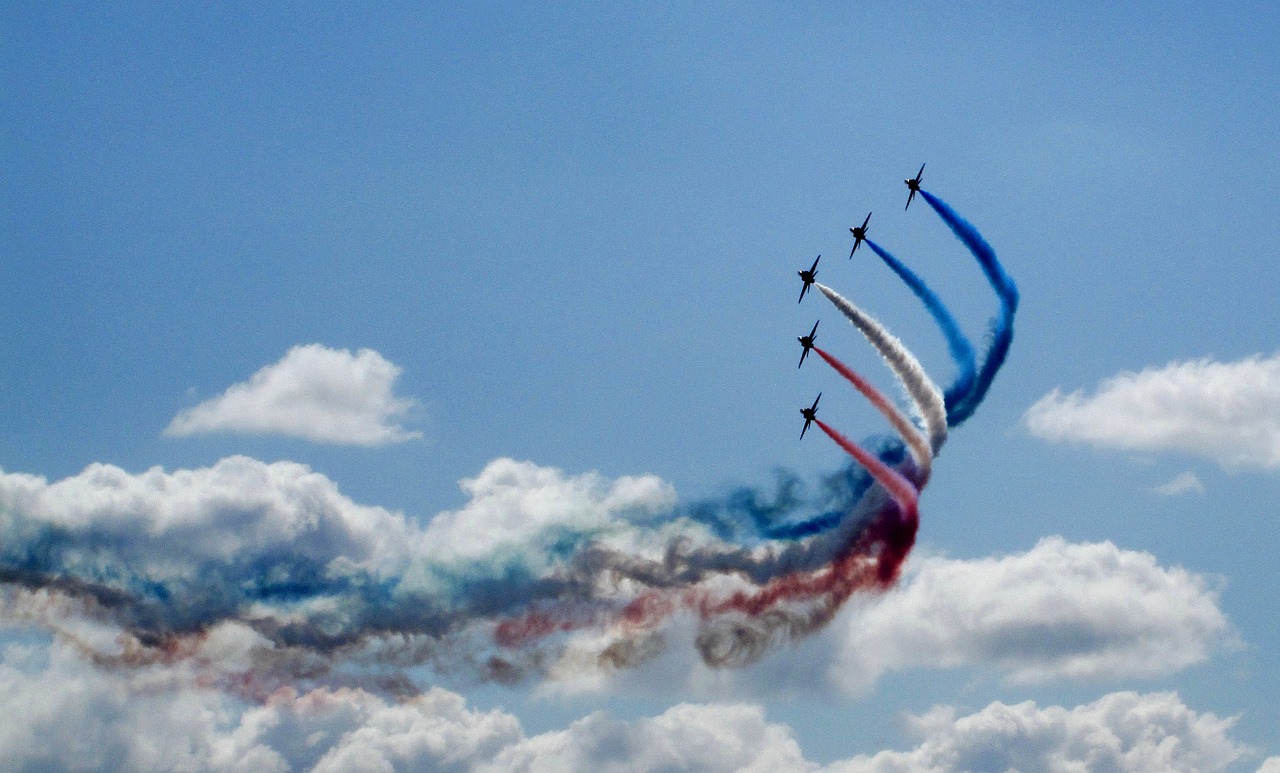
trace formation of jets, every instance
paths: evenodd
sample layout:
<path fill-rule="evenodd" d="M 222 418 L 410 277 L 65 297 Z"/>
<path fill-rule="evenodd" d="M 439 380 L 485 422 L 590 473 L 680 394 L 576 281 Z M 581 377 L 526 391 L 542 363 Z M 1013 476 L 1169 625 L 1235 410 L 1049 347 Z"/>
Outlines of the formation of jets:
<path fill-rule="evenodd" d="M 803 283 L 799 299 L 801 302 L 809 288 L 816 280 L 817 267 L 820 254 L 809 269 L 797 271 Z M 872 213 L 869 212 L 861 226 L 850 227 L 850 231 L 854 237 L 855 241 L 850 253 L 850 259 L 865 239 L 870 219 Z M 815 322 L 810 334 L 796 338 L 802 347 L 802 353 L 798 367 L 802 366 L 809 352 L 813 348 L 818 322 Z M 905 209 L 908 209 L 920 187 L 925 164 L 922 164 L 915 177 L 903 181 L 910 191 Z M 805 422 L 800 437 L 802 438 L 816 416 L 816 412 L 821 396 L 820 392 L 812 406 L 800 410 Z"/>

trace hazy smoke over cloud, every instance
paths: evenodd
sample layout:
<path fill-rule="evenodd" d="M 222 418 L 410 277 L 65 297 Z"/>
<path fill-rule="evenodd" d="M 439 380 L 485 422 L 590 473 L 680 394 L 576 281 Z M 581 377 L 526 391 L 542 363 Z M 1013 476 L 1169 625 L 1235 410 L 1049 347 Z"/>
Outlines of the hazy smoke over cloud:
<path fill-rule="evenodd" d="M 1280 354 L 1265 358 L 1259 355 L 1232 363 L 1219 363 L 1207 359 L 1169 364 L 1162 368 L 1126 373 L 1104 380 L 1090 397 L 1079 391 L 1066 395 L 1056 389 L 1032 405 L 1023 418 L 1033 435 L 1052 441 L 1073 441 L 1122 450 L 1183 452 L 1205 456 L 1226 467 L 1280 468 Z"/>
<path fill-rule="evenodd" d="M 184 661 L 213 680 L 259 696 L 285 684 L 360 685 L 399 693 L 417 690 L 402 674 L 414 665 L 501 681 L 572 666 L 584 675 L 642 663 L 662 653 L 661 601 L 619 618 L 620 629 L 593 624 L 599 617 L 565 618 L 596 643 L 584 660 L 556 659 L 564 640 L 551 637 L 546 655 L 495 646 L 492 625 L 520 622 L 510 640 L 546 636 L 542 618 L 507 617 L 542 608 L 538 599 L 597 599 L 583 610 L 626 609 L 650 588 L 698 589 L 695 607 L 715 613 L 698 627 L 678 626 L 713 662 L 750 663 L 770 648 L 818 629 L 836 614 L 847 582 L 876 576 L 877 565 L 846 551 L 874 531 L 857 518 L 816 538 L 753 551 L 717 542 L 701 525 L 679 518 L 665 522 L 675 499 L 669 485 L 653 477 L 602 479 L 500 458 L 463 484 L 470 501 L 423 526 L 397 512 L 354 503 L 327 478 L 298 464 L 233 457 L 205 469 L 134 473 L 96 464 L 76 476 L 51 483 L 35 476 L 0 472 L 0 565 L 5 583 L 0 618 L 50 629 L 91 661 L 112 669 Z M 910 565 L 901 586 L 847 612 L 831 677 L 840 688 L 861 694 L 889 670 L 965 666 L 994 669 L 1016 682 L 1162 675 L 1201 661 L 1231 633 L 1212 589 L 1202 577 L 1109 544 L 1077 545 L 1050 538 L 1024 554 L 968 562 L 927 556 Z M 886 494 L 877 487 L 866 504 L 875 511 L 885 506 Z"/>
<path fill-rule="evenodd" d="M 562 629 L 619 627 L 624 638 L 599 654 L 615 666 L 628 665 L 626 636 L 664 624 L 665 617 L 693 604 L 705 620 L 769 612 L 766 620 L 785 619 L 794 636 L 824 624 L 859 582 L 876 580 L 882 529 L 867 521 L 886 506 L 883 492 L 877 488 L 847 515 L 847 525 L 806 542 L 751 549 L 720 542 L 704 527 L 677 515 L 672 488 L 652 475 L 606 480 L 595 474 L 568 476 L 557 470 L 500 458 L 462 485 L 471 501 L 423 526 L 394 511 L 355 504 L 330 480 L 300 464 L 230 457 L 208 468 L 167 472 L 157 467 L 137 475 L 100 463 L 62 481 L 0 472 L 0 574 L 11 616 L 41 624 L 76 642 L 94 662 L 115 667 L 186 658 L 206 662 L 214 679 L 237 679 L 251 693 L 290 681 L 387 685 L 395 691 L 413 690 L 407 682 L 391 685 L 403 669 L 418 664 L 507 682 L 543 670 L 542 640 Z M 234 668 L 204 654 L 210 636 L 231 631 L 246 643 Z M 791 602 L 818 604 L 806 610 L 782 611 Z"/>
<path fill-rule="evenodd" d="M 177 414 L 165 430 L 166 435 L 181 436 L 214 432 L 285 435 L 325 443 L 365 446 L 375 446 L 421 438 L 421 432 L 408 431 L 397 424 L 417 406 L 416 400 L 397 397 L 392 392 L 402 370 L 373 350 L 363 349 L 355 353 L 312 344 L 293 347 L 281 360 L 258 371 L 246 382 L 232 385 L 223 394 Z"/>
<path fill-rule="evenodd" d="M 822 634 L 786 647 L 787 656 L 767 658 L 741 670 L 715 670 L 680 648 L 669 648 L 631 673 L 575 663 L 539 688 L 551 694 L 652 694 L 664 697 L 695 695 L 744 698 L 762 694 L 813 695 L 836 692 L 855 697 L 871 696 L 888 673 L 926 669 L 959 669 L 1012 684 L 1128 682 L 1165 676 L 1208 660 L 1216 651 L 1233 647 L 1238 639 L 1222 609 L 1212 579 L 1177 567 L 1159 565 L 1150 554 L 1121 549 L 1109 543 L 1070 543 L 1056 537 L 1044 539 L 1027 551 L 992 558 L 960 559 L 915 554 L 897 586 L 887 592 L 850 602 Z M 586 651 L 599 650 L 587 635 Z"/>

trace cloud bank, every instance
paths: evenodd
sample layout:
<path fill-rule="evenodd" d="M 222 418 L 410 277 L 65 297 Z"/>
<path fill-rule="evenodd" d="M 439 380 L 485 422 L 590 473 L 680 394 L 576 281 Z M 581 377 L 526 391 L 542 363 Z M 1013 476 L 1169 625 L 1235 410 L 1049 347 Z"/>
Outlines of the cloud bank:
<path fill-rule="evenodd" d="M 910 721 L 922 740 L 916 749 L 853 757 L 825 768 L 806 758 L 788 727 L 768 722 L 756 703 L 680 704 L 654 717 L 623 721 L 598 712 L 553 732 L 527 736 L 516 718 L 502 711 L 476 711 L 452 691 L 408 682 L 415 666 L 440 667 L 434 651 L 413 636 L 432 619 L 414 617 L 428 600 L 450 598 L 458 581 L 483 600 L 481 559 L 508 574 L 516 564 L 494 556 L 554 555 L 565 533 L 611 535 L 677 506 L 672 487 L 653 476 L 608 479 L 499 458 L 462 484 L 468 502 L 422 525 L 398 512 L 353 502 L 328 478 L 299 464 L 231 457 L 204 469 L 132 473 L 100 463 L 62 481 L 0 471 L 0 564 L 6 573 L 0 595 L 0 624 L 52 632 L 52 644 L 8 646 L 0 669 L 0 711 L 13 719 L 0 728 L 0 754 L 14 769 L 334 771 L 455 770 L 459 771 L 560 770 L 860 771 L 981 769 L 982 759 L 1027 769 L 1064 770 L 1099 759 L 1119 770 L 1219 770 L 1243 752 L 1227 735 L 1232 723 L 1184 707 L 1176 696 L 1120 693 L 1076 709 L 995 704 L 971 715 L 940 707 Z M 975 561 L 916 556 L 898 587 L 852 607 L 807 651 L 820 653 L 812 667 L 779 679 L 781 656 L 729 677 L 753 696 L 809 686 L 864 694 L 889 670 L 966 667 L 992 670 L 1014 683 L 1161 675 L 1203 660 L 1231 631 L 1205 578 L 1110 544 L 1074 544 L 1050 537 L 1024 553 Z M 159 583 L 167 590 L 165 626 L 189 623 L 195 633 L 171 646 L 131 640 L 120 627 L 156 610 L 146 606 L 120 613 L 117 596 L 76 596 L 77 585 L 110 580 L 112 588 L 144 595 Z M 663 689 L 685 690 L 716 672 L 683 646 L 633 672 L 601 671 L 600 691 L 618 690 L 658 668 Z M 307 621 L 334 638 L 348 625 L 378 633 L 343 650 L 339 665 L 289 643 Z M 27 583 L 24 578 L 43 572 L 59 582 Z"/>
<path fill-rule="evenodd" d="M 397 422 L 405 418 L 418 404 L 414 400 L 394 396 L 394 385 L 402 370 L 373 350 L 363 349 L 355 353 L 314 344 L 292 347 L 281 360 L 254 373 L 248 381 L 230 386 L 223 394 L 177 414 L 163 432 L 169 436 L 184 436 L 215 432 L 286 435 L 323 443 L 364 446 L 378 446 L 420 438 L 421 432 L 404 430 Z"/>
<path fill-rule="evenodd" d="M 1125 773 L 1214 772 L 1240 759 L 1248 751 L 1229 736 L 1233 720 L 1193 711 L 1173 693 L 1115 693 L 1076 708 L 995 703 L 968 715 L 945 705 L 906 719 L 909 731 L 919 742 L 913 749 L 855 756 L 824 767 L 806 758 L 789 727 L 768 721 L 761 706 L 745 703 L 676 705 L 654 717 L 621 720 L 596 712 L 559 730 L 528 736 L 517 718 L 502 710 L 482 711 L 469 707 L 461 695 L 439 688 L 398 702 L 358 689 L 279 690 L 259 705 L 247 705 L 187 680 L 178 668 L 126 674 L 92 669 L 57 644 L 48 649 L 10 645 L 0 661 L 0 756 L 14 773 L 54 770 L 137 771 L 353 772 L 454 771 L 474 773 L 576 771 L 674 771 L 814 773 L 885 773 L 889 771 L 1044 770 L 1110 770 Z"/>
<path fill-rule="evenodd" d="M 1124 373 L 1101 382 L 1094 395 L 1086 396 L 1080 390 L 1067 395 L 1055 390 L 1030 406 L 1023 419 L 1033 435 L 1052 441 L 1070 441 L 1123 450 L 1190 453 L 1206 457 L 1225 467 L 1280 468 L 1280 354 L 1269 357 L 1256 356 L 1232 363 L 1218 363 L 1207 359 L 1171 363 L 1160 369 L 1150 368 L 1138 373 Z"/>

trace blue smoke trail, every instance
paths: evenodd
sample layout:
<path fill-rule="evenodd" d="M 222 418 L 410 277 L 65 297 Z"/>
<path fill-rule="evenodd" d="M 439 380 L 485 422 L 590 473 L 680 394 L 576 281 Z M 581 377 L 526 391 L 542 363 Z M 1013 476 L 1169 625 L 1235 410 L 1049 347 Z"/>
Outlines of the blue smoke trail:
<path fill-rule="evenodd" d="M 760 534 L 768 539 L 779 540 L 796 540 L 822 533 L 838 526 L 840 522 L 849 516 L 851 505 L 839 509 L 829 510 L 807 520 L 789 523 L 760 524 Z M 840 489 L 844 499 L 852 504 L 860 500 L 874 484 L 874 479 L 862 465 L 852 464 L 827 479 L 827 486 L 832 489 Z M 905 445 L 899 438 L 884 436 L 874 436 L 862 442 L 865 447 L 874 447 L 876 456 L 883 462 L 895 468 L 901 468 L 909 458 Z"/>
<path fill-rule="evenodd" d="M 875 481 L 866 469 L 855 462 L 822 478 L 817 494 L 810 494 L 799 477 L 786 470 L 775 470 L 775 488 L 771 494 L 756 486 L 739 487 L 725 497 L 693 503 L 677 513 L 708 526 L 719 539 L 749 545 L 760 540 L 798 540 L 827 532 L 852 518 L 860 521 L 864 517 L 856 509 Z M 870 450 L 882 461 L 914 479 L 917 472 L 904 443 L 897 436 L 873 435 L 863 440 L 862 445 Z M 818 512 L 796 521 L 797 514 Z"/>
<path fill-rule="evenodd" d="M 925 283 L 921 278 L 895 257 L 870 239 L 865 239 L 868 246 L 896 273 L 921 301 L 932 316 L 943 333 L 951 356 L 958 368 L 958 373 L 952 385 L 946 389 L 944 394 L 949 426 L 954 426 L 958 423 L 953 417 L 956 407 L 966 401 L 974 387 L 975 379 L 975 354 L 972 344 L 963 333 L 954 317 L 941 300 Z"/>
<path fill-rule="evenodd" d="M 922 188 L 919 192 L 950 228 L 955 236 L 965 245 L 978 261 L 1001 302 L 1001 313 L 991 321 L 990 340 L 972 390 L 949 415 L 949 426 L 957 426 L 970 417 L 983 400 L 996 374 L 1002 366 L 1012 343 L 1014 317 L 1019 301 L 1019 295 L 1016 285 L 997 259 L 994 251 L 974 226 L 960 216 L 946 203 Z"/>

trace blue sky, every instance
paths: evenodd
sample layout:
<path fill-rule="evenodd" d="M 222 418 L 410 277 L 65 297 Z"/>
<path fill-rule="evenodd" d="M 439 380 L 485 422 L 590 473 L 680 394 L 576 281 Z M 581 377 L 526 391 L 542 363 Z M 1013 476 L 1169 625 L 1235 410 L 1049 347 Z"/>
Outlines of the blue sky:
<path fill-rule="evenodd" d="M 819 341 L 895 395 L 897 388 L 871 348 L 818 296 L 796 305 L 796 272 L 822 253 L 820 279 L 878 315 L 944 384 L 954 373 L 939 333 L 912 295 L 866 250 L 848 260 L 849 228 L 872 210 L 871 236 L 927 278 L 977 343 L 997 305 L 975 262 L 922 201 L 904 213 L 902 180 L 927 160 L 924 184 L 981 228 L 1023 293 L 1012 354 L 984 405 L 951 437 L 922 499 L 914 581 L 959 562 L 1036 559 L 1040 539 L 1060 536 L 1068 564 L 1097 542 L 1154 562 L 1132 576 L 1189 590 L 1197 605 L 1142 634 L 1207 647 L 1203 656 L 1143 669 L 1115 662 L 1081 677 L 1057 663 L 1035 680 L 1009 677 L 1036 656 L 1034 642 L 1010 655 L 989 642 L 945 665 L 909 657 L 860 692 L 829 673 L 817 699 L 798 660 L 833 664 L 875 619 L 874 600 L 794 650 L 783 648 L 721 689 L 684 681 L 681 657 L 585 695 L 565 696 L 550 682 L 514 689 L 450 683 L 472 712 L 502 710 L 518 721 L 534 758 L 538 739 L 600 709 L 635 734 L 681 705 L 757 709 L 815 765 L 919 746 L 908 719 L 941 705 L 975 717 L 994 701 L 1071 709 L 1123 695 L 1176 693 L 1179 710 L 1239 719 L 1225 733 L 1241 751 L 1217 767 L 1252 771 L 1280 752 L 1280 626 L 1275 621 L 1280 385 L 1274 374 L 1278 156 L 1280 19 L 1271 4 L 1074 4 L 1065 8 L 876 2 L 852 8 L 668 4 L 625 7 L 538 3 L 352 9 L 252 4 L 194 7 L 15 4 L 0 11 L 0 261 L 0 471 L 64 480 L 99 462 L 138 476 L 150 468 L 200 471 L 234 455 L 308 465 L 355 503 L 399 513 L 423 527 L 438 513 L 469 508 L 459 484 L 504 457 L 578 476 L 655 476 L 687 502 L 767 482 L 778 467 L 813 479 L 844 464 L 842 452 L 819 434 L 799 442 L 796 409 L 824 390 L 824 415 L 855 439 L 885 430 L 882 419 L 817 361 L 797 371 L 795 339 L 822 318 Z M 414 401 L 408 410 L 374 416 L 421 438 L 351 446 L 279 429 L 165 433 L 175 419 L 310 344 L 377 355 L 357 396 Z M 44 679 L 86 685 L 106 677 L 64 656 L 50 630 L 8 611 L 5 701 Z M 1046 404 L 1060 423 L 1034 430 L 1027 411 L 1056 389 L 1102 398 L 1105 379 L 1150 368 L 1157 374 L 1073 424 L 1067 402 Z M 1177 495 L 1153 491 L 1189 472 L 1197 485 Z M 1102 626 L 1097 656 L 1128 634 Z M 1200 360 L 1225 367 L 1223 373 L 1165 367 Z M 993 591 L 992 605 L 1020 597 L 1011 586 Z M 1218 611 L 1226 626 L 1189 634 Z M 1174 427 L 1159 437 L 1138 437 L 1152 423 Z M 126 731 L 133 706 L 117 707 Z"/>

